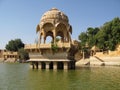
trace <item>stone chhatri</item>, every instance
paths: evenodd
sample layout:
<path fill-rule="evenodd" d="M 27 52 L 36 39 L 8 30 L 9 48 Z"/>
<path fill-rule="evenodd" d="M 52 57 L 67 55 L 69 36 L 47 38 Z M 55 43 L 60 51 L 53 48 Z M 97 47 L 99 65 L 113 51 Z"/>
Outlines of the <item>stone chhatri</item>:
<path fill-rule="evenodd" d="M 72 41 L 71 37 L 72 31 L 72 27 L 69 23 L 68 17 L 62 12 L 59 10 L 55 8 L 53 8 L 46 12 L 45 12 L 41 18 L 40 22 L 37 26 L 36 31 L 37 32 L 39 36 L 37 44 L 25 45 L 25 49 L 29 52 L 30 60 L 27 61 L 30 62 L 33 69 L 66 69 L 73 69 L 75 68 L 75 64 L 74 53 L 75 55 L 77 45 L 75 41 Z M 52 37 L 52 43 L 46 43 L 46 40 L 48 36 Z M 56 38 L 57 37 L 58 37 L 59 35 L 60 39 L 57 43 Z"/>
<path fill-rule="evenodd" d="M 58 35 L 59 36 L 61 37 L 61 41 L 64 42 L 71 42 L 71 38 L 70 34 L 72 34 L 72 27 L 69 23 L 68 17 L 62 12 L 55 8 L 52 8 L 52 9 L 43 14 L 42 18 L 41 18 L 40 22 L 37 26 L 36 32 L 39 32 L 40 36 L 40 40 L 39 40 L 41 44 L 41 40 L 43 39 L 45 44 L 47 36 L 51 36 L 54 42 L 55 43 L 56 43 L 55 39 Z"/>

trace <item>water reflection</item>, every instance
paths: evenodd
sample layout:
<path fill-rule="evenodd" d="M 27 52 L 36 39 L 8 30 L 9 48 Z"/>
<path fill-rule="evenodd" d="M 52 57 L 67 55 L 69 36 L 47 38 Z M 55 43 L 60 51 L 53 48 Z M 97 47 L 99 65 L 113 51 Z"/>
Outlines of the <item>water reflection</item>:
<path fill-rule="evenodd" d="M 68 73 L 61 70 L 57 71 L 49 70 L 50 71 L 44 70 L 39 71 L 37 70 L 29 70 L 28 78 L 29 76 L 28 82 L 30 83 L 26 84 L 29 86 L 29 89 L 34 90 L 32 89 L 37 90 L 57 90 L 55 89 L 60 90 L 64 88 L 64 90 L 67 90 L 66 86 L 68 86 L 67 83 L 68 85 L 67 78 L 67 74 L 65 73 Z M 32 82 L 35 82 L 33 83 L 31 83 L 31 82 L 32 79 Z"/>
<path fill-rule="evenodd" d="M 55 70 L 57 71 L 51 70 L 35 70 L 29 69 L 29 65 L 27 64 L 4 64 L 0 63 L 0 90 L 119 90 L 120 84 L 120 67 L 95 67 L 90 68 L 86 67 L 87 68 L 80 68 L 76 70 L 67 70 L 69 71 L 63 70 Z"/>

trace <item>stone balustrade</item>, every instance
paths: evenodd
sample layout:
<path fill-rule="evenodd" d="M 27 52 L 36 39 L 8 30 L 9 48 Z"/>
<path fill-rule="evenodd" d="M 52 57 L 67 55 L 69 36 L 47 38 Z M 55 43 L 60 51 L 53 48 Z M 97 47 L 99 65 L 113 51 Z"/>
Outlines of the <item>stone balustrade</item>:
<path fill-rule="evenodd" d="M 42 49 L 51 48 L 51 44 L 26 44 L 25 47 L 25 49 L 31 49 L 42 48 L 40 49 L 44 48 Z M 56 45 L 60 48 L 65 47 L 65 48 L 69 48 L 71 44 L 69 43 L 59 43 Z"/>
<path fill-rule="evenodd" d="M 3 52 L 3 55 L 18 55 L 18 52 L 10 52 L 6 51 L 8 52 Z"/>
<path fill-rule="evenodd" d="M 26 44 L 25 47 L 25 49 L 30 49 L 43 48 L 51 48 L 51 44 Z"/>

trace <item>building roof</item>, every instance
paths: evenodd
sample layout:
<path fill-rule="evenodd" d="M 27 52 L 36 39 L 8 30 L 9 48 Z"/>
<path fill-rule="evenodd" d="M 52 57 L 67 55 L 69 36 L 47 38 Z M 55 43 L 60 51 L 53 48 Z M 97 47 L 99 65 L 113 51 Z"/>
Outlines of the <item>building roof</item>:
<path fill-rule="evenodd" d="M 120 44 L 116 45 L 116 50 L 119 51 L 120 51 Z"/>
<path fill-rule="evenodd" d="M 94 45 L 91 49 L 91 50 L 96 51 L 97 50 L 101 50 L 96 46 Z"/>

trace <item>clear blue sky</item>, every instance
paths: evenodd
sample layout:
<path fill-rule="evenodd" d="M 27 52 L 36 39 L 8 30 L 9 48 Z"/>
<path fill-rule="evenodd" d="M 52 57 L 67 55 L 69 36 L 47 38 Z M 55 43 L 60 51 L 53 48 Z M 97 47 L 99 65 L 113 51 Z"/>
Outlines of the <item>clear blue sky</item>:
<path fill-rule="evenodd" d="M 99 27 L 103 25 L 106 22 L 111 20 L 115 17 L 120 17 L 120 0 L 0 0 L 0 49 L 3 49 L 8 42 L 9 40 L 19 38 L 25 43 L 30 44 L 34 43 L 35 39 L 36 37 L 37 39 L 36 28 L 37 25 L 40 21 L 40 19 L 44 12 L 48 11 L 49 10 L 53 7 L 55 7 L 62 11 L 67 15 L 69 19 L 69 23 L 71 24 L 73 28 L 73 32 L 72 37 L 74 39 L 78 39 L 78 35 L 89 27 Z"/>

